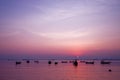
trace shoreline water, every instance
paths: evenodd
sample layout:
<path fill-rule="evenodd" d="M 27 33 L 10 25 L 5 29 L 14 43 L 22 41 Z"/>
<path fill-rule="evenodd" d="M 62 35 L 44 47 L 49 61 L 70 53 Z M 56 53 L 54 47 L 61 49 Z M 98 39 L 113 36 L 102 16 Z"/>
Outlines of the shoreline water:
<path fill-rule="evenodd" d="M 58 63 L 56 66 L 54 63 L 50 64 L 48 64 L 48 60 L 39 60 L 38 59 L 39 63 L 35 63 L 34 60 L 30 60 L 30 63 L 26 63 L 26 61 L 22 60 L 20 65 L 16 65 L 15 62 L 16 60 L 9 61 L 7 60 L 5 61 L 0 61 L 0 76 L 0 80 L 31 80 L 90 80 L 88 79 L 95 80 L 119 80 L 120 78 L 119 73 L 120 75 L 120 61 L 112 61 L 112 63 L 111 64 L 107 64 L 103 65 L 98 62 L 101 62 L 97 60 L 96 59 L 95 64 L 88 64 L 82 63 L 78 61 L 78 66 L 75 66 L 71 63 L 61 63 L 61 60 L 53 60 L 58 62 Z M 111 69 L 112 71 L 110 72 L 107 70 Z"/>

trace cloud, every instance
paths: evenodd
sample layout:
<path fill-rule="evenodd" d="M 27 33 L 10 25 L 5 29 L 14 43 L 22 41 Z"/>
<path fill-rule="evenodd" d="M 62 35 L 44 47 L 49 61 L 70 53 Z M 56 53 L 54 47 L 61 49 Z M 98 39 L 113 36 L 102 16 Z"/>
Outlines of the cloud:
<path fill-rule="evenodd" d="M 82 32 L 78 31 L 79 30 L 73 31 L 59 32 L 41 32 L 33 31 L 29 29 L 28 31 L 33 34 L 36 35 L 45 37 L 51 39 L 72 39 L 86 36 L 90 35 L 90 33 L 88 32 L 84 32 L 86 31 Z"/>
<path fill-rule="evenodd" d="M 100 1 L 101 0 L 94 0 L 90 1 L 86 0 L 85 1 L 81 0 L 76 1 L 72 0 L 68 0 L 70 1 L 62 1 L 64 2 L 60 1 L 61 2 L 57 1 L 56 1 L 47 5 L 44 3 L 44 5 L 35 5 L 35 9 L 36 7 L 39 11 L 38 10 L 39 14 L 35 15 L 36 16 L 34 20 L 32 20 L 38 22 L 37 20 L 41 21 L 40 22 L 42 21 L 44 23 L 50 23 L 59 22 L 72 19 L 73 20 L 81 20 L 82 17 L 83 21 L 86 16 L 88 16 L 86 17 L 92 16 L 92 18 L 96 18 L 93 16 L 97 15 L 96 17 L 97 19 L 97 17 L 102 15 L 104 17 L 103 13 L 104 14 L 107 14 L 104 16 L 107 16 L 109 14 L 108 11 L 111 12 L 109 11 L 110 5 L 112 8 L 113 4 L 109 2 L 115 2 L 114 3 L 117 1 L 111 1 L 107 2 L 109 1 L 104 0 Z M 41 14 L 42 11 L 43 14 Z M 40 16 L 42 17 L 39 17 Z"/>

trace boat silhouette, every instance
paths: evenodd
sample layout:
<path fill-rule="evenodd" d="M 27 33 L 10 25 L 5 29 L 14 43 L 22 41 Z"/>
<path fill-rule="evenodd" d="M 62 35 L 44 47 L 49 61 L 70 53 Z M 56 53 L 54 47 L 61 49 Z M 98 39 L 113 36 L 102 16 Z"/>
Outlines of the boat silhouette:
<path fill-rule="evenodd" d="M 74 66 L 78 66 L 78 63 L 76 59 L 73 63 Z"/>
<path fill-rule="evenodd" d="M 94 61 L 90 62 L 84 62 L 87 64 L 94 64 Z"/>
<path fill-rule="evenodd" d="M 112 62 L 101 60 L 101 62 L 99 63 L 104 64 L 110 64 Z"/>

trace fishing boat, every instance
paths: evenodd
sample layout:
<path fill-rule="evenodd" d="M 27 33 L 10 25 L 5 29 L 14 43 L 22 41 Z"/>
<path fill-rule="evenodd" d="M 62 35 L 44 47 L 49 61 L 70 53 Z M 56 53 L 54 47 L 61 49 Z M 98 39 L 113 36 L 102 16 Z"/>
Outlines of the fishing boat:
<path fill-rule="evenodd" d="M 16 61 L 16 65 L 21 64 L 21 62 L 20 61 Z"/>
<path fill-rule="evenodd" d="M 48 60 L 48 64 L 51 64 L 53 62 L 49 61 Z"/>
<path fill-rule="evenodd" d="M 103 64 L 110 64 L 112 62 L 102 60 L 100 63 Z"/>
<path fill-rule="evenodd" d="M 94 61 L 90 62 L 84 62 L 87 64 L 94 64 Z"/>
<path fill-rule="evenodd" d="M 73 63 L 74 66 L 78 66 L 78 63 L 76 59 Z"/>

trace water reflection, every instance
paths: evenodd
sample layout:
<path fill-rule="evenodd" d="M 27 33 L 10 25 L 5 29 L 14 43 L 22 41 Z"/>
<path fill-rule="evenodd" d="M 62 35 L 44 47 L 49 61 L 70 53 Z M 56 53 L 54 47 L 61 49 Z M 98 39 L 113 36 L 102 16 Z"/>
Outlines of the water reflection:
<path fill-rule="evenodd" d="M 47 62 L 49 61 L 39 61 L 39 64 L 34 63 L 34 61 L 31 61 L 30 64 L 27 64 L 25 60 L 25 63 L 23 60 L 22 64 L 15 66 L 15 60 L 14 62 L 10 61 L 12 62 L 7 62 L 1 63 L 0 68 L 0 80 L 19 80 L 19 79 L 22 80 L 90 80 L 88 79 L 95 80 L 119 80 L 120 76 L 119 77 L 120 71 L 120 65 L 116 64 L 118 65 L 113 64 L 115 65 L 108 65 L 104 66 L 100 64 L 91 65 L 87 65 L 84 63 L 77 63 L 80 65 L 73 65 L 73 63 L 69 63 L 63 64 L 64 63 L 59 63 L 59 65 L 55 66 L 54 64 L 50 64 L 50 65 L 51 66 L 47 66 L 49 65 Z M 111 69 L 111 72 L 109 72 L 109 69 Z M 58 62 L 62 62 L 60 61 L 55 61 Z M 76 61 L 75 59 L 74 62 Z M 79 62 L 78 60 L 77 62 Z M 2 76 L 2 79 L 1 78 Z"/>

